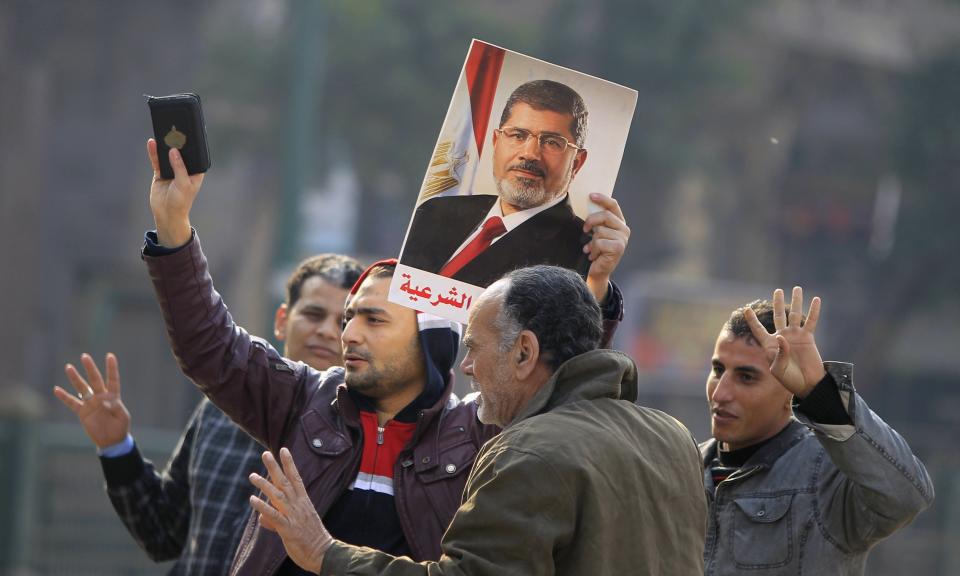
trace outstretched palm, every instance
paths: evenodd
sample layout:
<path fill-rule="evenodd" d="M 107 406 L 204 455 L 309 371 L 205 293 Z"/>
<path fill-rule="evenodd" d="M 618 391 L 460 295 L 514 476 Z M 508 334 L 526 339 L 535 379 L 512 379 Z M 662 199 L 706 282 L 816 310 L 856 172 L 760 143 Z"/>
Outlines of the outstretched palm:
<path fill-rule="evenodd" d="M 86 433 L 100 449 L 121 442 L 129 432 L 130 424 L 130 416 L 121 399 L 119 372 L 117 360 L 113 354 L 108 354 L 105 362 L 107 377 L 105 381 L 92 358 L 86 353 L 80 358 L 88 378 L 83 378 L 72 364 L 67 364 L 65 368 L 66 375 L 79 396 L 75 396 L 57 385 L 53 393 L 70 409 L 76 414 Z"/>
<path fill-rule="evenodd" d="M 266 501 L 256 496 L 250 496 L 249 500 L 254 510 L 260 514 L 261 524 L 264 528 L 275 532 L 280 536 L 288 556 L 300 567 L 313 573 L 319 573 L 323 563 L 324 554 L 333 542 L 306 490 L 289 450 L 283 447 L 280 451 L 281 468 L 269 451 L 263 453 L 263 461 L 269 474 L 269 480 L 253 472 L 248 479 L 270 500 Z"/>
<path fill-rule="evenodd" d="M 786 313 L 783 290 L 778 289 L 774 291 L 773 297 L 775 333 L 769 333 L 760 322 L 752 309 L 746 309 L 745 316 L 753 335 L 765 350 L 771 363 L 771 371 L 781 384 L 797 397 L 804 398 L 825 375 L 823 363 L 816 345 L 814 334 L 818 322 L 821 302 L 818 297 L 813 298 L 805 322 L 803 318 L 803 293 L 801 287 L 795 286 L 791 295 L 790 314 Z"/>

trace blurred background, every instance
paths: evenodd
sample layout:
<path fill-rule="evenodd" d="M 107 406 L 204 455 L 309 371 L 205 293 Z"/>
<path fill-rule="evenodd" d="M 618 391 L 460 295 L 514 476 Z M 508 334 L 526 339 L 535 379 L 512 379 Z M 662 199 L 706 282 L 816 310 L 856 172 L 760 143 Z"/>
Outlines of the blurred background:
<path fill-rule="evenodd" d="M 0 0 L 0 351 L 0 574 L 162 574 L 135 546 L 109 507 L 93 446 L 50 389 L 66 382 L 61 368 L 84 353 L 117 352 L 135 435 L 146 454 L 164 462 L 199 397 L 173 360 L 139 252 L 143 232 L 153 226 L 147 202 L 150 172 L 143 145 L 152 130 L 144 95 L 193 91 L 202 95 L 213 162 L 193 215 L 216 281 L 237 320 L 252 332 L 268 335 L 285 276 L 299 258 L 321 251 L 349 252 L 367 260 L 396 255 L 467 49 L 473 37 L 634 88 L 640 97 L 615 192 L 633 232 L 617 278 L 627 297 L 627 315 L 616 342 L 642 366 L 642 402 L 673 412 L 702 440 L 710 432 L 703 389 L 714 339 L 730 308 L 798 283 L 825 300 L 819 339 L 825 358 L 857 362 L 856 385 L 871 407 L 906 437 L 933 477 L 938 499 L 912 525 L 876 547 L 867 566 L 869 575 L 960 574 L 960 386 L 960 269 L 953 259 L 960 244 L 960 2 L 953 0 L 656 1 L 650 0 L 498 0 L 483 2 L 379 0 L 42 1 Z"/>

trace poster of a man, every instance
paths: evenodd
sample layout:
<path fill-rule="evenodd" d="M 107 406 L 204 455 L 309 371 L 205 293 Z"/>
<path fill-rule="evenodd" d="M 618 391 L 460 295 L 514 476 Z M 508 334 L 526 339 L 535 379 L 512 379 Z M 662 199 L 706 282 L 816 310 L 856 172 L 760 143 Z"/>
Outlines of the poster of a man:
<path fill-rule="evenodd" d="M 396 302 L 456 320 L 465 320 L 470 303 L 488 285 L 510 270 L 536 264 L 550 264 L 572 269 L 586 277 L 590 262 L 583 248 L 591 239 L 584 231 L 584 218 L 592 211 L 587 196 L 591 191 L 611 196 L 636 100 L 636 91 L 474 40 L 469 52 L 411 220 L 390 297 Z"/>

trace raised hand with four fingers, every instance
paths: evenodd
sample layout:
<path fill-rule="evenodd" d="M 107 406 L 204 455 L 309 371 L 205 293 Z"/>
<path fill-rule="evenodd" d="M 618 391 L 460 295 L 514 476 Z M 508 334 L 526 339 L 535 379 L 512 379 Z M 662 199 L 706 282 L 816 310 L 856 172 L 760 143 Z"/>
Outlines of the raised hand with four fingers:
<path fill-rule="evenodd" d="M 776 289 L 773 294 L 774 320 L 775 332 L 770 334 L 760 322 L 752 309 L 745 310 L 745 316 L 754 337 L 765 350 L 771 363 L 771 371 L 781 384 L 797 397 L 803 399 L 826 375 L 821 357 L 816 344 L 814 334 L 819 319 L 821 303 L 819 296 L 812 299 L 805 321 L 803 314 L 803 292 L 800 286 L 793 287 L 788 315 L 784 299 L 783 289 Z"/>

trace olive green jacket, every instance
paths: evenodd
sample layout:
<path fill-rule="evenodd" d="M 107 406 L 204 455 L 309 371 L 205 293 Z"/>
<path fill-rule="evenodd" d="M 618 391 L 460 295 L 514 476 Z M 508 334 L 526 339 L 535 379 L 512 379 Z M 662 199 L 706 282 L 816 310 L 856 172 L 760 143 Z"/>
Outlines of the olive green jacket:
<path fill-rule="evenodd" d="M 439 561 L 423 563 L 337 542 L 326 553 L 321 574 L 423 576 L 571 574 L 575 575 L 701 575 L 707 511 L 698 451 L 692 436 L 682 424 L 662 412 L 634 405 L 638 387 L 636 366 L 627 355 L 611 350 L 597 350 L 575 357 L 562 365 L 509 426 L 483 446 L 468 479 L 463 501 L 441 543 L 443 554 Z"/>

